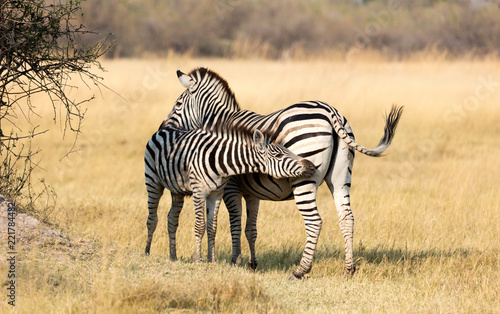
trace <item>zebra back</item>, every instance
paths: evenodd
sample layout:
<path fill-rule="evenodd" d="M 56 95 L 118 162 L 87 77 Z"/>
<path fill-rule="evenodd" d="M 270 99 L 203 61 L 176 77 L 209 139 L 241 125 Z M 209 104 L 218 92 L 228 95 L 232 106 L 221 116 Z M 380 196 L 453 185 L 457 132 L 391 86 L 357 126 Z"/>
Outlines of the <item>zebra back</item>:
<path fill-rule="evenodd" d="M 183 86 L 187 88 L 177 100 L 174 108 L 161 125 L 169 124 L 188 129 L 212 125 L 218 122 L 231 123 L 237 126 L 245 125 L 251 129 L 257 128 L 268 132 L 273 140 L 280 134 L 280 129 L 273 125 L 273 119 L 275 120 L 286 115 L 287 119 L 297 119 L 298 113 L 292 112 L 301 107 L 307 110 L 313 107 L 322 107 L 323 113 L 319 113 L 316 117 L 306 117 L 305 120 L 318 119 L 325 119 L 319 115 L 327 116 L 328 120 L 338 137 L 355 150 L 363 154 L 374 157 L 382 156 L 383 152 L 389 147 L 395 135 L 395 131 L 403 111 L 403 107 L 393 106 L 386 119 L 384 134 L 376 148 L 369 149 L 357 143 L 350 129 L 345 127 L 347 120 L 336 109 L 323 102 L 307 102 L 299 103 L 273 113 L 267 116 L 261 116 L 253 112 L 241 110 L 233 92 L 229 86 L 228 82 L 215 72 L 203 67 L 193 69 L 187 76 L 177 69 L 177 75 Z M 268 129 L 264 127 L 267 123 Z"/>

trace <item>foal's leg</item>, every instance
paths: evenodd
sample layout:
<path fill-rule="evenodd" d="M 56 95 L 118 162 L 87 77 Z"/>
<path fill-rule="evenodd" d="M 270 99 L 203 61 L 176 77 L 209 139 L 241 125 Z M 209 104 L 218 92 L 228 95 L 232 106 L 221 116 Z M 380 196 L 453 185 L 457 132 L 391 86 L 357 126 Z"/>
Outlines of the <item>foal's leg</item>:
<path fill-rule="evenodd" d="M 148 210 L 149 212 L 147 222 L 147 226 L 148 234 L 147 241 L 145 249 L 145 254 L 148 255 L 150 254 L 151 243 L 158 221 L 157 211 L 159 202 L 164 190 L 162 186 L 151 181 L 146 181 L 146 185 L 148 194 Z"/>
<path fill-rule="evenodd" d="M 215 239 L 217 227 L 217 221 L 218 213 L 223 192 L 223 188 L 220 191 L 214 192 L 208 196 L 206 200 L 207 220 L 207 226 L 208 248 L 208 254 L 207 258 L 208 262 L 215 262 Z"/>
<path fill-rule="evenodd" d="M 168 215 L 168 228 L 170 248 L 170 260 L 174 261 L 177 260 L 176 249 L 176 232 L 178 227 L 179 217 L 181 211 L 183 207 L 184 199 L 183 195 L 171 193 L 172 203 L 171 208 Z"/>
<path fill-rule="evenodd" d="M 249 267 L 254 270 L 256 269 L 258 264 L 255 251 L 255 245 L 257 237 L 257 219 L 260 201 L 257 197 L 249 196 L 245 197 L 247 212 L 247 218 L 245 230 L 245 234 L 249 245 L 250 252 Z"/>
<path fill-rule="evenodd" d="M 206 200 L 204 195 L 200 193 L 193 192 L 193 199 L 195 214 L 195 227 L 196 249 L 194 261 L 199 263 L 201 260 L 201 244 L 203 236 L 205 232 L 205 211 L 204 209 Z"/>

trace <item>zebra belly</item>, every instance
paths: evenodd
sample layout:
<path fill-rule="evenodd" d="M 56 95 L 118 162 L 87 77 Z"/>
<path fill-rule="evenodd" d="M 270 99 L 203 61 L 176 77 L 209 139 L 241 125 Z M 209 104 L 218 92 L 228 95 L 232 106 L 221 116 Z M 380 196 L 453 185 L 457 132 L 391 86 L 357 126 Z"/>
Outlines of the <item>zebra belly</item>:
<path fill-rule="evenodd" d="M 224 188 L 229 179 L 227 176 L 212 176 L 209 181 L 206 177 L 202 177 L 192 176 L 190 177 L 182 175 L 175 178 L 169 177 L 165 179 L 163 184 L 165 188 L 174 193 L 185 195 L 193 195 L 194 190 L 196 189 L 199 196 L 206 197 L 210 195 L 220 193 Z"/>
<path fill-rule="evenodd" d="M 293 197 L 293 192 L 288 179 L 276 179 L 268 175 L 260 173 L 250 173 L 252 174 L 239 175 L 231 177 L 225 189 L 235 189 L 240 191 L 244 195 L 251 195 L 262 200 L 280 201 L 292 199 Z"/>
<path fill-rule="evenodd" d="M 173 180 L 173 178 L 166 178 L 166 180 L 163 180 L 162 185 L 171 192 L 176 194 L 187 195 L 192 195 L 193 190 L 192 189 L 189 184 L 185 184 L 188 182 L 182 180 L 181 181 L 179 177 L 178 180 Z"/>

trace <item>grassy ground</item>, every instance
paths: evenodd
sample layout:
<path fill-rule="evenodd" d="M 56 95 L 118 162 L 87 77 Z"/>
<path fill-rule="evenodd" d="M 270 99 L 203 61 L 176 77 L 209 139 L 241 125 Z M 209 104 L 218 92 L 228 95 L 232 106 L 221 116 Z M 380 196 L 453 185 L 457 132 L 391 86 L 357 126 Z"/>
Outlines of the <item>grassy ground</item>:
<path fill-rule="evenodd" d="M 97 100 L 90 102 L 78 148 L 82 150 L 60 160 L 72 145 L 72 138 L 61 139 L 56 126 L 48 125 L 55 131 L 41 136 L 43 176 L 55 186 L 59 199 L 51 218 L 69 237 L 91 240 L 91 244 L 67 246 L 50 243 L 43 245 L 19 245 L 17 269 L 17 312 L 143 312 L 172 310 L 262 312 L 500 312 L 500 191 L 500 61 L 431 61 L 427 59 L 389 63 L 381 61 L 331 62 L 327 61 L 287 62 L 171 58 L 157 61 L 129 60 L 105 61 L 105 83 L 122 97 L 106 90 L 98 92 L 80 88 L 74 94 L 96 93 Z M 405 112 L 392 147 L 384 158 L 375 159 L 357 154 L 353 176 L 352 203 L 355 219 L 355 255 L 358 271 L 352 279 L 343 278 L 343 245 L 333 201 L 326 188 L 321 186 L 318 198 L 323 227 L 312 272 L 306 280 L 291 283 L 287 279 L 300 259 L 305 239 L 303 222 L 293 202 L 262 202 L 258 223 L 257 251 L 260 264 L 257 273 L 230 266 L 230 240 L 228 216 L 224 208 L 220 212 L 217 239 L 218 263 L 193 264 L 194 244 L 194 216 L 190 199 L 186 203 L 178 232 L 178 262 L 169 262 L 166 217 L 171 197 L 164 196 L 159 214 L 161 220 L 154 237 L 151 256 L 144 257 L 147 211 L 143 172 L 143 155 L 146 142 L 170 110 L 182 89 L 175 75 L 176 67 L 186 72 L 199 65 L 208 66 L 227 79 L 243 108 L 267 113 L 302 100 L 323 100 L 338 108 L 349 120 L 360 144 L 371 148 L 377 144 L 383 129 L 382 115 L 394 103 L 405 106 Z M 6 300 L 0 304 L 0 312 L 9 307 Z M 244 258 L 248 258 L 248 246 L 243 242 Z M 2 275 L 7 273 L 7 264 L 1 263 Z"/>

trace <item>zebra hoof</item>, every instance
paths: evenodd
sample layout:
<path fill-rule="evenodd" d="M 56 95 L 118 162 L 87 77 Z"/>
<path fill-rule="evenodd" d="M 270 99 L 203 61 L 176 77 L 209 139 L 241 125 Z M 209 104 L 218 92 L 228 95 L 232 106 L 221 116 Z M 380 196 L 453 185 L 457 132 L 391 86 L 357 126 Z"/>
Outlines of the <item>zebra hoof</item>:
<path fill-rule="evenodd" d="M 145 249 L 145 255 L 148 256 L 150 255 L 150 244 L 148 244 Z"/>
<path fill-rule="evenodd" d="M 242 264 L 242 256 L 240 253 L 236 259 L 233 258 L 232 260 L 232 264 L 238 267 Z"/>
<path fill-rule="evenodd" d="M 348 279 L 354 276 L 356 269 L 355 265 L 351 266 L 353 267 L 347 268 L 345 270 L 345 277 Z"/>
<path fill-rule="evenodd" d="M 296 272 L 295 270 L 289 278 L 289 281 L 295 281 L 302 280 L 303 278 L 303 273 L 302 275 L 297 273 Z"/>
<path fill-rule="evenodd" d="M 256 261 L 249 261 L 248 266 L 249 266 L 249 270 L 250 269 L 253 271 L 255 271 L 258 265 L 258 262 Z"/>

